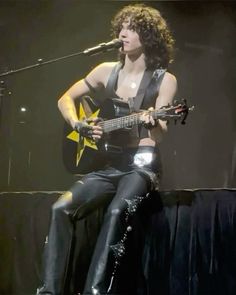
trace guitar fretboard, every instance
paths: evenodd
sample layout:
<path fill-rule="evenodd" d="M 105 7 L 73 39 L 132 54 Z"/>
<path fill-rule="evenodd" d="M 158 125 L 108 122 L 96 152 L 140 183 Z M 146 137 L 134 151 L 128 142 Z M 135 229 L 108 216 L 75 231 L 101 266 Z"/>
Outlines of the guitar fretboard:
<path fill-rule="evenodd" d="M 107 133 L 116 130 L 128 127 L 131 127 L 142 123 L 142 120 L 140 119 L 141 115 L 145 112 L 140 112 L 142 113 L 137 113 L 113 119 L 104 121 L 102 121 L 98 124 L 103 128 L 104 133 Z M 155 119 L 162 119 L 171 118 L 178 119 L 182 116 L 179 114 L 167 114 L 166 110 L 152 110 L 154 111 L 149 111 L 149 114 Z"/>

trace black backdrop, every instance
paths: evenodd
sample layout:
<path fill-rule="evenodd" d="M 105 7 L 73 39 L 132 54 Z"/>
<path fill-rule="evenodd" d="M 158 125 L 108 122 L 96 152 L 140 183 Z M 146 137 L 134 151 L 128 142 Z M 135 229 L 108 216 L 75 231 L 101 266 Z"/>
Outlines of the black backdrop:
<path fill-rule="evenodd" d="M 62 160 L 63 121 L 57 109 L 57 98 L 70 86 L 98 63 L 116 58 L 116 53 L 107 53 L 98 56 L 72 59 L 5 78 L 5 95 L 0 97 L 0 188 L 1 194 L 0 219 L 1 281 L 0 294 L 9 295 L 32 295 L 38 283 L 42 248 L 48 225 L 50 205 L 60 193 L 52 191 L 65 190 L 74 180 L 74 176 L 65 170 Z M 235 95 L 234 86 L 236 63 L 235 53 L 236 19 L 236 4 L 232 1 L 215 2 L 211 1 L 146 1 L 144 2 L 158 8 L 167 19 L 176 39 L 176 58 L 170 70 L 177 76 L 179 84 L 178 98 L 187 98 L 190 105 L 195 105 L 195 111 L 189 117 L 186 126 L 170 126 L 169 132 L 161 146 L 164 169 L 162 189 L 168 189 L 206 187 L 236 187 L 236 164 Z M 203 192 L 199 191 L 195 198 L 171 197 L 165 194 L 164 205 L 152 216 L 146 251 L 151 259 L 145 258 L 147 264 L 145 269 L 151 294 L 199 294 L 235 294 L 235 192 Z M 1 0 L 0 5 L 0 72 L 36 63 L 38 58 L 49 59 L 76 52 L 110 39 L 109 22 L 112 15 L 122 6 L 133 1 L 53 0 Z M 17 190 L 37 191 L 50 190 L 50 193 L 11 193 Z M 91 223 L 95 234 L 100 225 Z M 27 107 L 27 112 L 21 113 L 20 107 Z M 173 257 L 170 264 L 170 252 Z"/>
<path fill-rule="evenodd" d="M 235 152 L 236 148 L 235 121 L 235 95 L 234 86 L 236 63 L 235 57 L 236 5 L 233 1 L 216 2 L 196 1 L 145 1 L 145 3 L 157 7 L 168 20 L 176 40 L 176 57 L 171 69 L 179 80 L 179 91 L 176 98 L 187 98 L 190 105 L 195 105 L 195 111 L 190 115 L 186 126 L 170 126 L 169 132 L 161 146 L 164 168 L 163 188 L 230 187 L 235 186 Z M 92 57 L 77 57 L 51 65 L 10 76 L 4 79 L 6 87 L 5 96 L 1 97 L 0 112 L 0 188 L 7 191 L 22 190 L 64 190 L 74 181 L 73 176 L 65 170 L 62 160 L 62 139 L 63 121 L 57 109 L 57 98 L 71 85 L 97 64 L 103 61 L 116 59 L 116 53 L 112 52 Z M 38 1 L 28 0 L 1 0 L 0 5 L 0 72 L 36 63 L 38 58 L 49 59 L 76 52 L 110 39 L 109 21 L 117 9 L 133 1 L 53 0 Z M 19 111 L 22 106 L 28 108 L 26 113 Z"/>
<path fill-rule="evenodd" d="M 126 295 L 235 295 L 236 289 L 236 190 L 208 190 L 182 191 L 168 191 L 153 195 L 151 205 L 148 201 L 133 224 L 133 229 L 121 269 L 119 268 L 116 293 Z M 40 279 L 42 256 L 42 252 L 46 235 L 47 235 L 51 205 L 62 192 L 42 192 L 0 193 L 0 251 L 1 255 L 0 264 L 0 295 L 35 295 Z M 100 209 L 77 223 L 77 227 L 75 255 L 73 260 L 74 274 L 71 278 L 74 292 L 66 294 L 74 294 L 82 290 L 93 249 L 103 216 L 103 212 Z"/>

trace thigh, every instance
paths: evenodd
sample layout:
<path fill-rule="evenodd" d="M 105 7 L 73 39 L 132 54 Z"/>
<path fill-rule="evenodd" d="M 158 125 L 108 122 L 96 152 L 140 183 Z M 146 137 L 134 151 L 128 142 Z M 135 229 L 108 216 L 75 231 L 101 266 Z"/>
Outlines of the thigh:
<path fill-rule="evenodd" d="M 140 199 L 147 194 L 150 190 L 151 186 L 150 179 L 141 175 L 141 174 L 136 171 L 134 171 L 129 174 L 126 175 L 121 178 L 118 184 L 116 193 L 109 207 L 109 210 L 117 209 L 121 209 L 127 207 L 127 203 L 132 200 L 135 199 Z"/>
<path fill-rule="evenodd" d="M 72 187 L 58 200 L 57 204 L 64 207 L 64 209 L 71 211 L 77 210 L 77 209 L 82 207 L 86 210 L 86 207 L 94 208 L 101 203 L 101 204 L 107 199 L 111 198 L 115 192 L 115 188 L 112 182 L 106 176 L 98 175 L 95 173 L 91 173 L 74 183 Z"/>

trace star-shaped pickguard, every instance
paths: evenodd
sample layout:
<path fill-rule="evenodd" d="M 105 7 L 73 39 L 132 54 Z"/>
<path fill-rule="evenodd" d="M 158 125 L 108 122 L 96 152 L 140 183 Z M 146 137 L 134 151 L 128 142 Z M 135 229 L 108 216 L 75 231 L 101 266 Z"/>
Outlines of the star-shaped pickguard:
<path fill-rule="evenodd" d="M 76 165 L 77 167 L 83 154 L 84 150 L 86 146 L 93 149 L 97 150 L 98 149 L 96 144 L 92 139 L 84 138 L 86 137 L 81 137 L 79 133 L 77 131 L 73 131 L 66 137 L 69 139 L 73 141 L 78 143 L 77 148 L 76 161 Z M 78 119 L 81 121 L 87 120 L 91 120 L 97 117 L 99 117 L 98 116 L 100 109 L 93 113 L 88 117 L 87 117 L 84 109 L 81 103 L 79 104 L 79 108 Z"/>

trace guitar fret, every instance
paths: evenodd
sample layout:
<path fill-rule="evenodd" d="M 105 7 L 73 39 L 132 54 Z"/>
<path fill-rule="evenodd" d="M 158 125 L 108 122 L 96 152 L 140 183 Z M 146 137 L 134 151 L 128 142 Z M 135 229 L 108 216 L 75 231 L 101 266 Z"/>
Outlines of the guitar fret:
<path fill-rule="evenodd" d="M 108 132 L 126 127 L 133 126 L 134 124 L 138 124 L 140 121 L 140 114 L 132 114 L 134 115 L 125 116 L 113 119 L 106 121 L 101 122 L 100 125 L 103 128 L 104 132 Z"/>
<path fill-rule="evenodd" d="M 133 126 L 133 125 L 140 124 L 141 122 L 140 118 L 143 113 L 144 112 L 140 113 L 137 113 L 126 116 L 121 117 L 112 119 L 105 121 L 100 122 L 99 124 L 103 129 L 104 132 L 107 133 L 111 131 Z M 174 109 L 172 108 L 174 107 L 169 107 L 169 109 L 164 109 L 149 111 L 149 114 L 155 119 L 164 119 L 168 118 L 177 119 L 181 118 L 181 114 L 172 113 L 171 115 L 170 111 Z"/>

